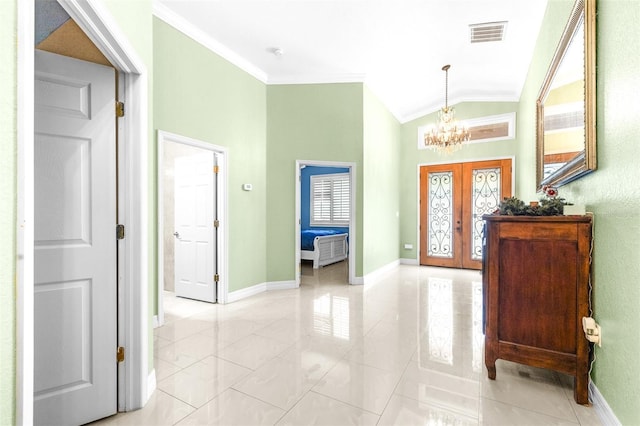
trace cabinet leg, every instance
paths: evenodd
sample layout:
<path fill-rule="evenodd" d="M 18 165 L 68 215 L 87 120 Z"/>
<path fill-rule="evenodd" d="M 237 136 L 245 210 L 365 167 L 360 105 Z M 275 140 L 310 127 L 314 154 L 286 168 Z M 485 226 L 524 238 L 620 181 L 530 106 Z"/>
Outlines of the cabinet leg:
<path fill-rule="evenodd" d="M 495 380 L 496 378 L 496 373 L 495 360 L 493 361 L 486 361 L 485 364 L 488 371 L 488 378 L 492 380 Z"/>
<path fill-rule="evenodd" d="M 488 371 L 488 378 L 492 380 L 495 380 L 496 378 L 496 370 L 495 365 L 493 366 L 489 366 L 487 367 Z"/>
<path fill-rule="evenodd" d="M 494 347 L 492 343 L 489 339 L 485 339 L 485 351 L 484 355 L 485 365 L 488 371 L 488 378 L 492 380 L 496 380 L 496 368 L 495 364 L 497 359 L 497 352 Z"/>
<path fill-rule="evenodd" d="M 588 405 L 590 404 L 588 395 L 588 391 L 589 375 L 580 375 L 580 374 L 575 377 L 574 382 L 574 398 L 577 403 L 583 405 Z"/>

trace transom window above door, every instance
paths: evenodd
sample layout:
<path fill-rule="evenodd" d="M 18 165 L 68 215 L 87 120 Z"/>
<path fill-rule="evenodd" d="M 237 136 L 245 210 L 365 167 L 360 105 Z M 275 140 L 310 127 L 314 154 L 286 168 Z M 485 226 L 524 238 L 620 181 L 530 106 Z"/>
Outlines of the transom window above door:
<path fill-rule="evenodd" d="M 350 181 L 348 173 L 333 174 L 315 175 L 310 177 L 311 191 L 310 226 L 348 226 L 350 214 Z"/>

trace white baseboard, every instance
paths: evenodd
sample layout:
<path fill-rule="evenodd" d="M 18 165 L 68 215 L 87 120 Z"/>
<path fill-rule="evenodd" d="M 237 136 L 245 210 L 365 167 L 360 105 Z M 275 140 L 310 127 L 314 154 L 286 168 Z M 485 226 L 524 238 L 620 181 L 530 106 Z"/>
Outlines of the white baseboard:
<path fill-rule="evenodd" d="M 604 426 L 620 426 L 621 424 L 612 410 L 598 389 L 593 382 L 589 382 L 589 392 L 593 407 Z"/>
<path fill-rule="evenodd" d="M 363 277 L 363 281 L 364 285 L 372 284 L 376 282 L 385 274 L 391 270 L 395 268 L 400 265 L 400 260 L 396 260 L 375 270 L 367 274 Z"/>
<path fill-rule="evenodd" d="M 364 285 L 364 277 L 355 277 L 353 281 L 353 282 L 349 283 L 352 285 Z"/>
<path fill-rule="evenodd" d="M 403 265 L 419 265 L 419 263 L 418 259 L 405 258 L 401 258 L 400 260 L 400 264 Z"/>
<path fill-rule="evenodd" d="M 295 281 L 291 280 L 292 281 L 279 281 L 262 283 L 228 293 L 228 295 L 226 303 L 230 303 L 238 301 L 266 291 L 279 290 L 298 288 Z"/>
<path fill-rule="evenodd" d="M 153 394 L 155 392 L 157 383 L 156 380 L 156 376 L 155 369 L 153 369 L 149 374 L 147 380 L 147 392 L 146 399 L 144 402 L 143 407 L 147 403 Z"/>
<path fill-rule="evenodd" d="M 238 290 L 234 291 L 228 293 L 227 299 L 227 303 L 231 303 L 266 291 L 267 287 L 267 283 L 261 283 L 255 285 Z"/>
<path fill-rule="evenodd" d="M 160 324 L 159 323 L 158 315 L 154 315 L 153 318 L 153 328 L 155 328 L 159 327 Z"/>
<path fill-rule="evenodd" d="M 298 288 L 294 279 L 290 281 L 286 281 L 268 282 L 266 284 L 266 289 L 267 291 L 278 290 L 282 290 Z"/>

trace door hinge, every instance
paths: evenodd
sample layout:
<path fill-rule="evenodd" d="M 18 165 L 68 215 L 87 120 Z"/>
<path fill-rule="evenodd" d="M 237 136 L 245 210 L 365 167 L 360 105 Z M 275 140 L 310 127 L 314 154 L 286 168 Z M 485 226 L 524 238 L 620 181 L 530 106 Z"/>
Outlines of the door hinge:
<path fill-rule="evenodd" d="M 215 228 L 219 228 L 220 223 L 219 220 L 214 220 L 214 226 Z"/>
<path fill-rule="evenodd" d="M 216 174 L 220 173 L 219 172 L 219 166 L 217 165 L 216 164 L 213 168 L 213 172 Z"/>
<path fill-rule="evenodd" d="M 116 116 L 119 117 L 124 117 L 125 113 L 124 104 L 123 102 L 117 101 L 116 104 Z"/>
<path fill-rule="evenodd" d="M 118 347 L 117 350 L 117 362 L 119 363 L 124 361 L 125 359 L 125 351 L 124 347 Z"/>
<path fill-rule="evenodd" d="M 214 282 L 218 283 L 219 281 L 219 274 L 215 274 L 214 277 Z"/>
<path fill-rule="evenodd" d="M 125 226 L 121 224 L 118 224 L 116 227 L 116 237 L 119 241 L 120 240 L 125 238 Z"/>

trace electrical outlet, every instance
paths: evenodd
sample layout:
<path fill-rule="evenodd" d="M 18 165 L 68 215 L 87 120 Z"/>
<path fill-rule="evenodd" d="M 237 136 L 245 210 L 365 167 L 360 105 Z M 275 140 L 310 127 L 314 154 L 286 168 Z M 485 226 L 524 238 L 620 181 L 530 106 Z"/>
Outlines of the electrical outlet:
<path fill-rule="evenodd" d="M 591 342 L 596 343 L 600 348 L 602 345 L 602 332 L 601 327 L 597 324 L 593 318 L 589 317 L 583 317 L 582 320 L 583 330 L 585 334 L 586 339 Z"/>
<path fill-rule="evenodd" d="M 411 244 L 404 244 L 404 249 L 413 249 L 413 245 Z"/>

